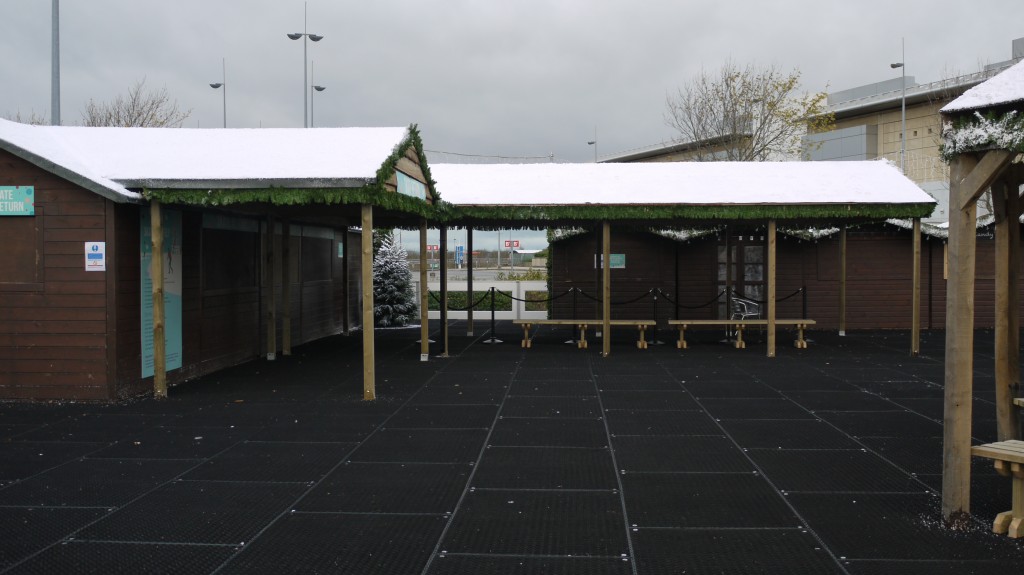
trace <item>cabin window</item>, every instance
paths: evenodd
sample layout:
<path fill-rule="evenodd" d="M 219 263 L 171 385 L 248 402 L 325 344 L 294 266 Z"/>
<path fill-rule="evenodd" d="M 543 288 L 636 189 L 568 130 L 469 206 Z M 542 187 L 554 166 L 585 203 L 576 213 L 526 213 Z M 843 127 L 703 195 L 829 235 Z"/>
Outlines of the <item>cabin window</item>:
<path fill-rule="evenodd" d="M 37 291 L 41 289 L 43 261 L 42 241 L 40 228 L 41 220 L 38 213 L 39 209 L 37 205 L 37 216 L 23 217 L 3 217 L 0 227 L 0 245 L 4 245 L 4 256 L 0 258 L 0 291 Z"/>

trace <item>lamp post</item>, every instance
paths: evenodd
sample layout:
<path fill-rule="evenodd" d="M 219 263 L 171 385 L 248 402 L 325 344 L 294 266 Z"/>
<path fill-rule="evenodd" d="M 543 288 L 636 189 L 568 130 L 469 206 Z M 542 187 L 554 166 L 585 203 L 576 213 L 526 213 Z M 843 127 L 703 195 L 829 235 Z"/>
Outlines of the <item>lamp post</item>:
<path fill-rule="evenodd" d="M 223 127 L 227 128 L 226 119 L 226 64 L 225 59 L 222 58 L 222 82 L 218 83 L 210 83 L 210 87 L 214 89 L 223 88 Z"/>
<path fill-rule="evenodd" d="M 595 135 L 593 140 L 587 142 L 588 145 L 594 146 L 594 163 L 597 164 L 597 146 L 598 142 L 597 137 L 597 129 L 595 125 Z"/>
<path fill-rule="evenodd" d="M 901 121 L 901 136 L 900 163 L 901 171 L 905 176 L 906 127 L 906 87 L 905 64 L 905 42 L 901 38 L 901 59 L 902 61 L 890 64 L 891 69 L 901 69 L 902 75 Z"/>
<path fill-rule="evenodd" d="M 320 92 L 324 91 L 327 87 L 315 84 L 315 60 L 311 64 L 311 77 L 312 83 L 311 87 L 313 88 L 314 92 L 310 97 L 310 126 L 315 128 L 314 101 L 315 92 Z"/>
<path fill-rule="evenodd" d="M 303 39 L 303 66 L 304 70 L 303 83 L 304 115 L 304 127 L 309 127 L 309 112 L 308 108 L 309 104 L 307 68 L 307 39 L 317 42 L 324 38 L 322 35 L 313 34 L 306 32 L 307 18 L 307 3 L 304 3 L 304 29 L 303 33 L 290 33 L 286 36 L 292 40 L 296 40 Z"/>

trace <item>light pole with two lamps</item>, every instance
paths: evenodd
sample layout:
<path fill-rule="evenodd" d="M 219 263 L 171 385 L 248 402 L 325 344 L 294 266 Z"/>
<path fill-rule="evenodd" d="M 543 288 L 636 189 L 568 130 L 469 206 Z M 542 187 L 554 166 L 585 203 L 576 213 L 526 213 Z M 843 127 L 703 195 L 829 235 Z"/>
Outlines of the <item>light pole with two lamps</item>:
<path fill-rule="evenodd" d="M 222 82 L 209 84 L 211 88 L 216 89 L 223 88 L 223 127 L 227 128 L 226 119 L 226 64 L 225 59 L 222 59 Z"/>
<path fill-rule="evenodd" d="M 901 69 L 902 75 L 901 121 L 901 135 L 900 164 L 901 171 L 905 176 L 906 128 L 906 86 L 905 63 L 905 44 L 903 39 L 901 39 L 901 59 L 902 61 L 890 64 L 891 69 Z"/>
<path fill-rule="evenodd" d="M 303 83 L 304 115 L 304 127 L 309 128 L 309 106 L 307 66 L 307 44 L 306 39 L 317 42 L 324 38 L 322 35 L 313 34 L 306 32 L 307 18 L 306 4 L 304 2 L 304 29 L 303 33 L 291 33 L 287 34 L 288 39 L 296 40 L 303 39 L 303 44 L 304 48 L 303 55 L 303 66 L 304 70 Z"/>

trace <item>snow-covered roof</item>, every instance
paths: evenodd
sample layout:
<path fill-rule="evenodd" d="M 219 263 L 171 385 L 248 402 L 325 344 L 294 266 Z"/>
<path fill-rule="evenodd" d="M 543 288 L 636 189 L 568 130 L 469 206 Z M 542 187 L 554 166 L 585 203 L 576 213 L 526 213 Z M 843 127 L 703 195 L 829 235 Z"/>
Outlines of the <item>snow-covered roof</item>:
<path fill-rule="evenodd" d="M 986 108 L 995 107 L 1024 101 L 1024 59 L 1008 69 L 988 80 L 968 90 L 963 94 L 942 108 L 941 112 L 946 113 L 963 112 Z"/>
<path fill-rule="evenodd" d="M 875 204 L 934 204 L 934 199 L 887 161 L 839 162 L 701 162 L 577 164 L 499 164 L 483 165 L 435 164 L 430 167 L 438 190 L 448 203 L 458 206 L 689 205 L 699 206 L 714 205 L 758 206 L 764 205 Z"/>
<path fill-rule="evenodd" d="M 131 189 L 143 187 L 181 188 L 237 188 L 290 187 L 296 188 L 357 187 L 374 180 L 379 169 L 409 135 L 408 128 L 233 129 L 112 128 L 26 125 L 0 119 L 0 147 L 112 199 L 137 199 L 140 195 Z"/>

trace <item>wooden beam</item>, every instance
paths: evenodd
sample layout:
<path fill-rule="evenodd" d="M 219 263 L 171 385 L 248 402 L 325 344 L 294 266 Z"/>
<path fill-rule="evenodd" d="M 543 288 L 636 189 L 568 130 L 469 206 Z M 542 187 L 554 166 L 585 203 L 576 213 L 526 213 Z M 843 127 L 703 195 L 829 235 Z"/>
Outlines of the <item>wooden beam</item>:
<path fill-rule="evenodd" d="M 611 307 L 610 260 L 610 241 L 611 237 L 610 222 L 606 220 L 602 225 L 602 328 L 602 354 L 605 358 L 610 355 L 611 334 L 610 331 Z"/>
<path fill-rule="evenodd" d="M 151 243 L 152 248 L 151 271 L 151 283 L 153 326 L 154 388 L 154 396 L 159 399 L 166 399 L 168 393 L 166 373 L 166 353 L 163 260 L 163 232 L 161 203 L 153 198 L 150 205 Z"/>
<path fill-rule="evenodd" d="M 426 220 L 421 220 L 419 233 L 420 245 L 420 319 L 421 323 L 420 360 L 424 362 L 429 360 L 430 345 L 429 334 L 429 316 L 428 307 L 429 303 L 428 284 L 427 233 L 427 224 Z"/>
<path fill-rule="evenodd" d="M 266 359 L 273 362 L 276 358 L 277 343 L 276 336 L 277 329 L 276 306 L 276 274 L 274 257 L 276 234 L 276 223 L 273 215 L 266 215 L 266 226 L 267 232 L 264 239 L 265 243 L 265 276 L 267 295 L 267 314 Z"/>
<path fill-rule="evenodd" d="M 1019 422 L 1018 411 L 1012 400 L 1018 396 L 1020 380 L 1019 353 L 1019 269 L 1020 265 L 1019 234 L 1019 219 L 1010 215 L 1019 213 L 1019 198 L 1016 186 L 1006 178 L 1001 178 L 992 185 L 992 201 L 995 219 L 995 392 L 997 435 L 998 441 L 1017 439 L 1019 435 Z"/>
<path fill-rule="evenodd" d="M 363 400 L 376 400 L 375 382 L 374 313 L 373 272 L 372 268 L 373 258 L 373 207 L 369 204 L 362 204 L 361 209 L 361 224 L 362 228 L 361 247 L 362 318 L 363 344 Z"/>
<path fill-rule="evenodd" d="M 917 357 L 920 352 L 920 326 L 921 322 L 920 313 L 921 262 L 921 226 L 920 217 L 913 219 L 913 240 L 912 275 L 911 330 L 911 345 L 910 356 Z"/>
<path fill-rule="evenodd" d="M 351 298 L 350 279 L 350 271 L 349 267 L 350 263 L 349 240 L 349 226 L 342 227 L 342 273 L 345 296 L 343 310 L 343 333 L 349 336 L 352 321 L 350 307 Z"/>
<path fill-rule="evenodd" d="M 447 315 L 447 302 L 448 296 L 447 275 L 447 226 L 442 225 L 440 228 L 439 248 L 440 260 L 439 270 L 440 274 L 440 324 L 442 344 L 442 350 L 441 357 L 449 357 L 449 335 Z"/>
<path fill-rule="evenodd" d="M 466 227 L 467 243 L 465 256 L 467 264 L 467 306 L 469 306 L 467 313 L 467 336 L 472 337 L 474 334 L 474 321 L 472 305 L 475 301 L 473 286 L 473 273 L 474 269 L 473 248 L 473 227 Z"/>
<path fill-rule="evenodd" d="M 962 179 L 956 196 L 950 195 L 957 200 L 949 202 L 962 210 L 966 209 L 970 204 L 974 204 L 981 195 L 987 190 L 1009 164 L 1017 153 L 1004 150 L 990 150 L 985 153 L 981 160 L 970 172 L 966 173 Z"/>
<path fill-rule="evenodd" d="M 840 269 L 839 302 L 839 336 L 845 336 L 846 332 L 846 314 L 847 292 L 847 227 L 845 223 L 840 227 L 840 261 L 839 265 Z"/>
<path fill-rule="evenodd" d="M 971 201 L 966 209 L 949 209 L 947 305 L 946 320 L 943 450 L 942 511 L 945 520 L 953 524 L 965 521 L 970 510 L 971 421 L 972 411 L 975 259 L 976 243 L 976 203 Z M 971 172 L 978 161 L 971 156 L 961 155 L 954 159 L 951 166 L 950 198 L 960 198 L 964 175 Z"/>
<path fill-rule="evenodd" d="M 767 241 L 768 245 L 767 264 L 767 294 L 766 298 L 767 310 L 767 357 L 776 357 L 776 295 L 777 245 L 776 222 L 773 218 L 768 223 Z"/>
<path fill-rule="evenodd" d="M 290 224 L 289 220 L 282 220 L 283 229 L 281 254 L 282 264 L 282 356 L 290 356 L 292 351 L 291 332 L 291 275 Z"/>

